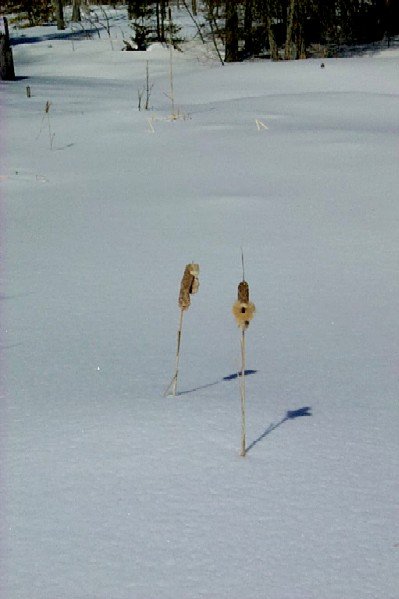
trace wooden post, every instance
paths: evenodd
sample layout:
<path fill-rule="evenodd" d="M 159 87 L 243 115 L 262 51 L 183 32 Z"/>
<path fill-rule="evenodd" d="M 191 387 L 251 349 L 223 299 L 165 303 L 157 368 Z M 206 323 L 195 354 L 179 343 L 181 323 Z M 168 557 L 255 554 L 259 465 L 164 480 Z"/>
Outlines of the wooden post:
<path fill-rule="evenodd" d="M 8 22 L 6 17 L 3 17 L 4 27 L 4 33 L 0 33 L 0 80 L 8 80 L 10 81 L 15 80 L 15 75 L 13 59 L 12 50 L 10 45 L 9 34 Z"/>

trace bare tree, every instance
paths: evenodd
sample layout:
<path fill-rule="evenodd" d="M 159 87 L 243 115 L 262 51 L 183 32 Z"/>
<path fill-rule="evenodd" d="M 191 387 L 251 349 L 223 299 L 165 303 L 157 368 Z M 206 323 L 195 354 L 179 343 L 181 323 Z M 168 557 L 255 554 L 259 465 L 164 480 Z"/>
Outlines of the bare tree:
<path fill-rule="evenodd" d="M 236 0 L 226 0 L 225 7 L 226 14 L 225 17 L 225 62 L 233 62 L 238 61 L 238 17 Z"/>
<path fill-rule="evenodd" d="M 81 4 L 81 0 L 73 0 L 72 5 L 72 14 L 71 21 L 74 22 L 80 22 L 81 20 L 81 13 L 80 8 Z"/>
<path fill-rule="evenodd" d="M 54 6 L 56 15 L 57 29 L 60 30 L 65 30 L 65 24 L 63 10 L 63 4 L 62 0 L 54 0 Z"/>
<path fill-rule="evenodd" d="M 8 22 L 6 17 L 3 17 L 4 27 L 4 34 L 0 32 L 0 80 L 15 80 L 15 75 L 13 59 L 12 50 L 10 45 L 9 36 Z"/>

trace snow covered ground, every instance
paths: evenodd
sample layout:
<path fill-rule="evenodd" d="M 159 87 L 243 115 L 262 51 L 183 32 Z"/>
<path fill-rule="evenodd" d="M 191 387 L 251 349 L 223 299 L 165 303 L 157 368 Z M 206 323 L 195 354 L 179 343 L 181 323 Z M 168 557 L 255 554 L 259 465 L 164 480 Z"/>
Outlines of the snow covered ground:
<path fill-rule="evenodd" d="M 222 66 L 201 48 L 173 55 L 175 100 L 181 119 L 169 120 L 169 50 L 155 45 L 147 53 L 121 52 L 121 23 L 113 28 L 113 48 L 105 32 L 100 39 L 57 39 L 54 28 L 23 30 L 34 42 L 14 45 L 17 82 L 1 84 L 1 332 L 1 505 L 2 599 L 399 599 L 398 429 L 399 327 L 398 323 L 399 53 L 395 49 L 351 59 L 311 60 L 276 64 L 266 61 Z M 240 247 L 244 247 L 247 277 L 258 312 L 247 334 L 248 368 L 254 372 L 247 376 L 247 458 L 240 458 L 240 412 L 238 383 L 239 335 L 230 312 L 241 276 Z M 178 397 L 161 397 L 173 373 L 178 315 L 177 296 L 184 265 L 199 261 L 201 288 L 185 318 Z M 144 84 L 147 59 L 153 86 L 149 111 L 137 111 L 137 89 Z M 269 128 L 257 130 L 256 118 Z"/>

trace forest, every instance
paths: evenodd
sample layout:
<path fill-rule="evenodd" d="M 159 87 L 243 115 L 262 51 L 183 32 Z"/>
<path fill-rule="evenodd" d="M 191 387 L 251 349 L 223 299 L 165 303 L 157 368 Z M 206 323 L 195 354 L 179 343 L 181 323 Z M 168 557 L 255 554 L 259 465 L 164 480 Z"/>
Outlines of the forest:
<path fill-rule="evenodd" d="M 158 0 L 154 2 L 139 0 L 129 0 L 123 4 L 108 0 L 101 4 L 116 7 L 125 6 L 134 29 L 137 47 L 144 50 L 148 42 L 155 41 L 166 42 L 172 33 L 179 42 L 178 26 L 170 24 L 172 9 L 185 10 L 196 26 L 200 37 L 212 36 L 223 49 L 225 62 L 235 62 L 254 57 L 266 57 L 275 61 L 280 60 L 303 59 L 316 54 L 326 57 L 339 55 L 342 47 L 386 41 L 388 47 L 392 38 L 399 33 L 399 2 L 395 0 L 181 0 Z M 68 3 L 61 0 L 12 0 L 0 4 L 1 12 L 11 12 L 27 19 L 29 27 L 55 21 L 59 29 L 65 28 L 64 10 L 69 7 L 72 21 L 80 21 L 82 12 L 90 12 L 90 0 L 74 0 Z"/>

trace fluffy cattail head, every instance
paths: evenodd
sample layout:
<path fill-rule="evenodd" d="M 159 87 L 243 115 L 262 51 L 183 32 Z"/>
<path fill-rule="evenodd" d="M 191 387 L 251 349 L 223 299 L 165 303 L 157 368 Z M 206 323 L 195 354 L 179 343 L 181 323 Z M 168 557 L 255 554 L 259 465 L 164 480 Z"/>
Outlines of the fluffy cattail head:
<path fill-rule="evenodd" d="M 234 304 L 232 310 L 234 316 L 236 320 L 238 326 L 245 329 L 248 328 L 250 322 L 253 318 L 255 313 L 255 305 L 249 301 L 249 286 L 246 281 L 242 281 L 238 286 L 238 299 Z"/>
<path fill-rule="evenodd" d="M 187 310 L 190 305 L 190 295 L 198 292 L 199 286 L 199 264 L 191 263 L 186 266 L 181 283 L 178 304 L 179 302 L 179 307 L 183 310 Z"/>

